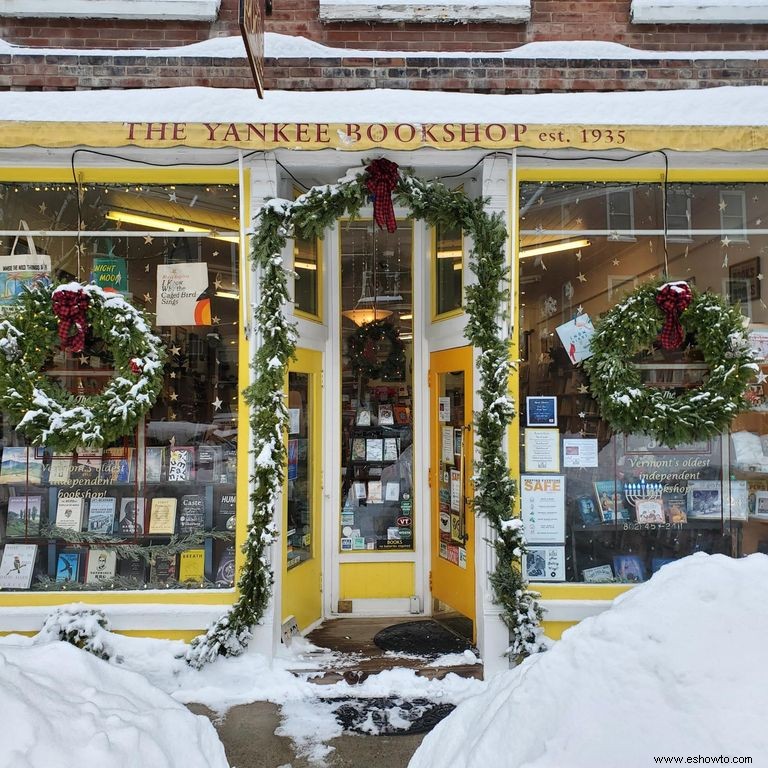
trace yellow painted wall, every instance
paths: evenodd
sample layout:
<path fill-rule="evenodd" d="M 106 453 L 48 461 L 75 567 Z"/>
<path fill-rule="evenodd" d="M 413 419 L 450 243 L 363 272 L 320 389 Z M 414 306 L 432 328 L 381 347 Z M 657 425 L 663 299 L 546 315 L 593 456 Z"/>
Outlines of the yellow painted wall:
<path fill-rule="evenodd" d="M 364 562 L 362 563 L 341 563 L 340 568 L 340 600 L 371 598 L 396 598 L 409 597 L 415 593 L 415 566 L 413 562 Z"/>

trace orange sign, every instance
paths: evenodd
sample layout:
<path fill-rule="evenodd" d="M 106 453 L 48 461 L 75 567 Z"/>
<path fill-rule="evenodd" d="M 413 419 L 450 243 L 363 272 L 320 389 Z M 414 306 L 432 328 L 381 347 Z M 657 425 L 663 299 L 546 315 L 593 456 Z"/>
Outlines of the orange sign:
<path fill-rule="evenodd" d="M 255 85 L 259 98 L 263 98 L 264 94 L 264 10 L 262 6 L 263 0 L 240 0 L 239 17 L 239 24 L 241 33 L 245 46 L 247 56 L 253 76 Z"/>

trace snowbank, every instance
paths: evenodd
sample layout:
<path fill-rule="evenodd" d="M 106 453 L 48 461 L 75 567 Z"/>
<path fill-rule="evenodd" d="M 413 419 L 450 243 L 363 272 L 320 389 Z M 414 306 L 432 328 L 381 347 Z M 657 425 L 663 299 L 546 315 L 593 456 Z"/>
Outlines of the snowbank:
<path fill-rule="evenodd" d="M 140 675 L 115 667 L 66 643 L 56 642 L 43 645 L 11 646 L 3 643 L 0 651 L 0 768 L 71 768 L 75 766 L 102 766 L 112 768 L 134 768 L 138 766 L 157 768 L 228 768 L 224 750 L 212 725 L 206 718 L 194 715 L 183 706 L 150 684 Z"/>
<path fill-rule="evenodd" d="M 765 662 L 765 639 L 768 635 L 768 556 L 757 554 L 738 560 L 719 555 L 699 554 L 665 566 L 648 582 L 617 599 L 611 609 L 570 629 L 553 649 L 496 678 L 483 693 L 464 702 L 425 739 L 408 768 L 432 768 L 449 765 L 453 768 L 649 768 L 657 756 L 728 757 L 751 756 L 753 766 L 768 766 L 768 729 L 764 726 L 768 704 L 768 666 Z"/>

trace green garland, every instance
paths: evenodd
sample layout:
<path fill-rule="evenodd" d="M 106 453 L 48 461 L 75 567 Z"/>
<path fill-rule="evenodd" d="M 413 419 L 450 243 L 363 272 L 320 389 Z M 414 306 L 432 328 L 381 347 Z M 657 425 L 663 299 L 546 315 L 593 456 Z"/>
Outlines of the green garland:
<path fill-rule="evenodd" d="M 96 448 L 113 443 L 119 438 L 132 433 L 152 407 L 162 387 L 165 353 L 161 340 L 152 333 L 145 315 L 119 295 L 106 293 L 98 286 L 69 283 L 56 287 L 49 282 L 23 291 L 13 305 L 6 310 L 0 323 L 0 406 L 33 446 L 44 446 L 56 452 L 68 453 L 84 446 Z M 100 394 L 80 397 L 65 390 L 56 380 L 45 373 L 44 369 L 58 343 L 58 320 L 52 309 L 52 298 L 55 291 L 81 291 L 89 297 L 87 320 L 94 336 L 103 340 L 107 351 L 114 361 L 115 375 Z"/>
<path fill-rule="evenodd" d="M 599 404 L 601 414 L 617 432 L 645 434 L 670 447 L 718 435 L 727 430 L 734 416 L 749 406 L 744 396 L 748 384 L 758 369 L 746 335 L 743 316 L 737 307 L 729 305 L 720 297 L 708 292 L 700 293 L 693 289 L 691 304 L 680 314 L 680 321 L 685 331 L 695 336 L 695 343 L 709 369 L 708 377 L 702 385 L 677 394 L 670 390 L 643 386 L 640 371 L 632 362 L 638 353 L 652 346 L 664 323 L 664 316 L 656 303 L 656 294 L 663 283 L 651 282 L 640 287 L 608 312 L 597 324 L 590 346 L 593 355 L 582 363 L 589 377 L 591 392 Z"/>
<path fill-rule="evenodd" d="M 348 339 L 348 349 L 351 368 L 355 377 L 360 376 L 364 379 L 379 378 L 385 381 L 395 381 L 403 378 L 405 374 L 405 356 L 404 345 L 400 338 L 398 329 L 391 323 L 385 320 L 377 320 L 365 324 L 359 327 Z M 375 347 L 377 343 L 385 340 L 389 345 L 389 351 L 385 360 L 381 363 L 377 357 Z"/>
<path fill-rule="evenodd" d="M 284 309 L 289 300 L 282 254 L 289 237 L 318 238 L 343 215 L 355 219 L 368 200 L 366 174 L 363 168 L 357 176 L 329 185 L 314 187 L 295 201 L 271 199 L 258 211 L 251 258 L 262 273 L 255 322 L 262 336 L 253 364 L 255 380 L 245 393 L 250 405 L 256 463 L 253 479 L 252 512 L 244 547 L 245 561 L 238 585 L 239 597 L 233 608 L 193 642 L 186 659 L 196 669 L 222 655 L 233 656 L 244 653 L 251 635 L 251 628 L 260 621 L 268 604 L 272 580 L 265 551 L 276 535 L 274 522 L 275 504 L 283 482 L 285 455 L 283 437 L 288 420 L 284 400 L 284 379 L 297 342 L 295 328 L 285 320 Z M 493 543 L 497 556 L 497 567 L 491 578 L 496 600 L 502 607 L 502 618 L 511 632 L 510 654 L 515 660 L 544 648 L 539 622 L 542 616 L 537 593 L 529 591 L 519 563 L 526 550 L 520 519 L 513 519 L 516 485 L 510 474 L 505 450 L 507 429 L 516 411 L 509 393 L 509 339 L 499 337 L 499 320 L 504 318 L 508 294 L 506 258 L 507 232 L 501 215 L 485 212 L 485 201 L 469 199 L 463 191 L 452 190 L 440 182 L 423 181 L 401 171 L 393 197 L 397 204 L 409 208 L 414 218 L 424 220 L 431 226 L 459 224 L 475 245 L 469 262 L 479 281 L 467 289 L 467 338 L 479 351 L 481 409 L 476 415 L 476 441 L 479 457 L 475 465 L 475 511 L 488 519 L 496 535 Z"/>

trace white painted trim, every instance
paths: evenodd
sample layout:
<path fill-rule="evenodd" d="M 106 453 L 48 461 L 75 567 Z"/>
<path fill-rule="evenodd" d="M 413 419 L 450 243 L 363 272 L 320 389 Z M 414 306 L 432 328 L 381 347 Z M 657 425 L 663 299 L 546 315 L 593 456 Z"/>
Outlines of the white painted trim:
<path fill-rule="evenodd" d="M 346 21 L 411 22 L 447 22 L 452 23 L 472 21 L 488 21 L 500 23 L 525 23 L 530 19 L 531 11 L 530 0 L 487 0 L 483 2 L 474 2 L 470 0 L 446 0 L 414 2 L 403 0 L 360 0 L 349 2 L 329 0 L 320 0 L 319 14 L 321 21 L 331 22 Z"/>
<path fill-rule="evenodd" d="M 221 0 L 0 0 L 0 16 L 50 18 L 102 18 L 133 19 L 214 21 L 217 17 Z"/>
<path fill-rule="evenodd" d="M 572 621 L 576 622 L 601 613 L 611 607 L 613 600 L 564 600 L 542 600 L 541 605 L 544 611 L 544 621 L 565 622 Z"/>
<path fill-rule="evenodd" d="M 201 631 L 227 611 L 231 604 L 218 604 L 210 605 L 196 604 L 192 605 L 173 603 L 134 603 L 130 604 L 95 604 L 87 606 L 104 611 L 113 630 L 188 630 Z M 43 606 L 4 606 L 0 614 L 0 632 L 39 632 L 45 618 L 60 605 L 45 605 Z"/>
<path fill-rule="evenodd" d="M 632 22 L 636 24 L 647 24 L 651 23 L 668 24 L 682 23 L 688 24 L 768 24 L 768 2 L 764 0 L 726 0 L 718 2 L 711 0 L 632 0 L 631 7 Z"/>
<path fill-rule="evenodd" d="M 394 624 L 394 619 L 406 616 L 412 618 L 417 614 L 410 614 L 410 602 L 409 598 L 361 598 L 352 600 L 352 614 L 337 614 L 341 617 L 362 616 L 385 616 L 392 617 Z"/>

